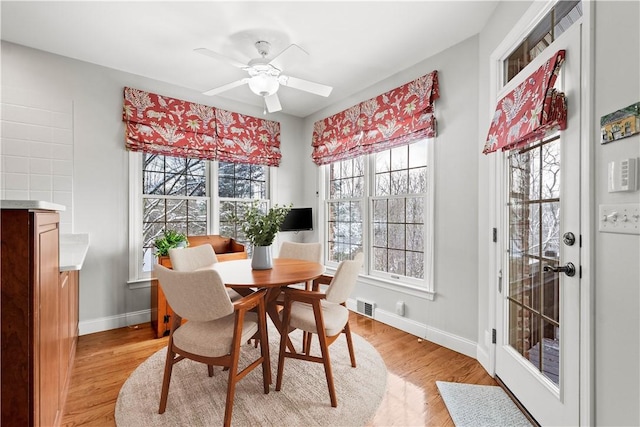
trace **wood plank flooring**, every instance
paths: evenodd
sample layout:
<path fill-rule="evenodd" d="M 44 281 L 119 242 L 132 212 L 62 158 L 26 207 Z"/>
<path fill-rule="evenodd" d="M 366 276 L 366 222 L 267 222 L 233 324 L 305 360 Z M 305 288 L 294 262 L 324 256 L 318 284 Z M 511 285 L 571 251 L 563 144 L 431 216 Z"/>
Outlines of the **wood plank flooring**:
<path fill-rule="evenodd" d="M 497 385 L 476 360 L 411 335 L 389 326 L 351 312 L 350 321 L 353 332 L 363 337 L 376 348 L 384 360 L 388 370 L 388 381 L 386 394 L 370 426 L 450 426 L 454 425 L 436 387 L 435 380 L 459 382 L 487 385 Z M 134 327 L 117 329 L 79 337 L 76 357 L 62 422 L 62 426 L 115 426 L 114 413 L 116 400 L 121 387 L 133 370 L 148 357 L 167 344 L 168 338 L 154 339 L 152 329 L 148 323 Z"/>

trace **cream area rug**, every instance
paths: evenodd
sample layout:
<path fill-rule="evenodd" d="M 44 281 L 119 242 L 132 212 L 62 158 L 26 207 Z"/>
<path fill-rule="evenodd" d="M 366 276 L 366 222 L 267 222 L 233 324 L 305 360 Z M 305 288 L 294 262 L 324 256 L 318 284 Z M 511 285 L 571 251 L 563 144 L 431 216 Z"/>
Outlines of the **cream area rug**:
<path fill-rule="evenodd" d="M 273 382 L 269 394 L 263 394 L 262 369 L 258 367 L 237 383 L 231 424 L 239 426 L 302 426 L 325 425 L 358 426 L 365 425 L 374 415 L 385 393 L 387 372 L 382 358 L 372 346 L 360 336 L 353 334 L 353 338 L 357 367 L 352 369 L 344 334 L 329 347 L 338 403 L 337 409 L 331 407 L 323 366 L 317 363 L 289 359 L 285 360 L 283 382 L 281 391 L 275 391 L 279 342 L 279 334 L 270 322 L 269 335 Z M 221 367 L 216 367 L 214 377 L 208 377 L 206 366 L 186 359 L 174 365 L 166 412 L 160 416 L 158 410 L 166 351 L 166 347 L 150 357 L 133 372 L 121 389 L 116 403 L 115 418 L 118 427 L 136 426 L 209 426 L 222 425 L 223 421 L 228 375 Z M 250 345 L 244 345 L 241 352 L 240 367 L 246 366 L 259 350 Z M 295 331 L 290 335 L 296 349 L 300 349 L 301 331 Z M 320 354 L 316 345 L 313 354 Z M 317 346 L 317 335 L 313 341 Z"/>
<path fill-rule="evenodd" d="M 501 427 L 532 426 L 530 422 L 509 397 L 501 387 L 436 381 L 436 384 L 454 423 L 457 427 L 470 426 L 476 427 L 483 426 Z"/>

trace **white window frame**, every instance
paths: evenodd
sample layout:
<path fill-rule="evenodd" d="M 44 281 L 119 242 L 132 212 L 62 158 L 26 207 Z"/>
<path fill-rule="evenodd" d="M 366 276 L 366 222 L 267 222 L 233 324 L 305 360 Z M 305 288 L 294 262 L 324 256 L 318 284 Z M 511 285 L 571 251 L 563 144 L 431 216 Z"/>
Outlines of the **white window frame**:
<path fill-rule="evenodd" d="M 142 170 L 143 152 L 128 151 L 129 167 L 129 228 L 128 251 L 129 265 L 128 284 L 130 289 L 149 286 L 149 282 L 152 278 L 151 272 L 142 272 L 142 247 L 143 243 L 142 228 L 143 215 Z M 218 210 L 220 199 L 217 193 L 218 185 L 217 175 L 218 165 L 217 160 L 208 162 L 207 191 L 209 195 L 208 224 L 208 234 L 216 234 L 219 229 L 219 221 Z M 267 166 L 266 178 L 267 182 L 267 203 L 270 207 L 276 195 L 277 168 Z"/>
<path fill-rule="evenodd" d="M 362 200 L 362 206 L 363 234 L 362 243 L 365 256 L 365 264 L 358 282 L 384 288 L 430 300 L 435 298 L 434 267 L 434 212 L 435 190 L 435 138 L 427 138 L 427 177 L 424 212 L 424 264 L 425 274 L 422 280 L 402 276 L 398 277 L 391 273 L 377 272 L 372 272 L 372 254 L 370 243 L 373 239 L 372 214 L 372 204 L 375 197 L 369 192 L 373 187 L 375 176 L 372 166 L 375 159 L 370 159 L 376 154 L 366 155 L 364 163 L 365 189 L 364 197 L 350 200 L 357 201 Z M 322 194 L 320 211 L 323 217 L 319 219 L 320 234 L 323 238 L 325 262 L 328 274 L 332 274 L 339 264 L 329 260 L 327 243 L 329 230 L 327 224 L 328 217 L 329 185 L 329 165 L 319 168 L 320 195 Z"/>

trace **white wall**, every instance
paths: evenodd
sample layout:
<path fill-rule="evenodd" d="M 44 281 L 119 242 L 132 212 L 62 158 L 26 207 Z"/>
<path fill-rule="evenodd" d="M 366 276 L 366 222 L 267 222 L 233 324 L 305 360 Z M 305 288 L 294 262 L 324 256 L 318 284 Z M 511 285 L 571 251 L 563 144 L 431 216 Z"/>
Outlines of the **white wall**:
<path fill-rule="evenodd" d="M 433 301 L 408 292 L 359 283 L 351 297 L 375 302 L 377 319 L 468 354 L 475 356 L 475 343 L 477 339 L 477 239 L 478 232 L 476 220 L 478 197 L 476 185 L 477 168 L 478 54 L 478 38 L 472 37 L 403 71 L 349 98 L 305 119 L 305 136 L 309 155 L 314 122 L 433 71 L 438 71 L 441 98 L 435 102 L 435 112 L 438 122 L 438 134 L 435 144 L 435 251 L 434 265 L 436 297 Z M 318 187 L 318 169 L 309 159 L 304 171 L 309 203 L 316 199 L 315 191 Z M 405 317 L 395 315 L 395 304 L 400 300 L 405 302 Z M 324 240 L 317 232 L 315 239 Z M 311 184 L 316 186 L 312 192 Z"/>
<path fill-rule="evenodd" d="M 81 333 L 124 326 L 148 316 L 149 302 L 149 288 L 144 285 L 128 289 L 128 242 L 129 198 L 128 153 L 124 147 L 124 127 L 122 120 L 123 86 L 129 86 L 177 98 L 210 105 L 260 117 L 263 110 L 221 99 L 207 97 L 193 91 L 146 78 L 8 43 L 2 41 L 2 87 L 12 92 L 27 91 L 44 100 L 53 99 L 71 100 L 73 107 L 73 224 L 71 232 L 90 234 L 90 247 L 81 273 L 80 308 Z M 282 114 L 273 114 L 270 118 L 281 122 L 283 160 L 278 175 L 276 202 L 284 204 L 300 201 L 303 186 L 295 177 L 300 174 L 300 166 L 295 159 L 299 158 L 300 119 Z M 142 317 L 127 317 L 126 313 L 134 312 L 143 310 Z"/>
<path fill-rule="evenodd" d="M 640 236 L 600 233 L 594 224 L 595 246 L 595 417 L 596 425 L 640 426 L 640 297 Z M 640 158 L 640 134 L 604 145 L 599 144 L 600 127 L 599 122 L 601 116 L 640 101 L 640 2 L 595 2 L 595 87 L 593 132 L 595 136 L 595 204 L 592 215 L 598 219 L 598 205 L 609 203 L 640 203 L 640 191 L 629 193 L 607 193 L 607 162 L 630 157 Z"/>

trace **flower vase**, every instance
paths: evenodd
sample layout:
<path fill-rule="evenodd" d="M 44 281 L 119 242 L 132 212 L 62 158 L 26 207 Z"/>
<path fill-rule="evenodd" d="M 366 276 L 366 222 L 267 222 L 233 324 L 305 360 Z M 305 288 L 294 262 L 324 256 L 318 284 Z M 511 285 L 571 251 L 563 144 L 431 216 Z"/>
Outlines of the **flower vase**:
<path fill-rule="evenodd" d="M 272 255 L 271 250 L 271 245 L 267 246 L 254 246 L 253 249 L 252 262 L 251 264 L 253 269 L 259 270 L 270 269 L 273 267 Z"/>

